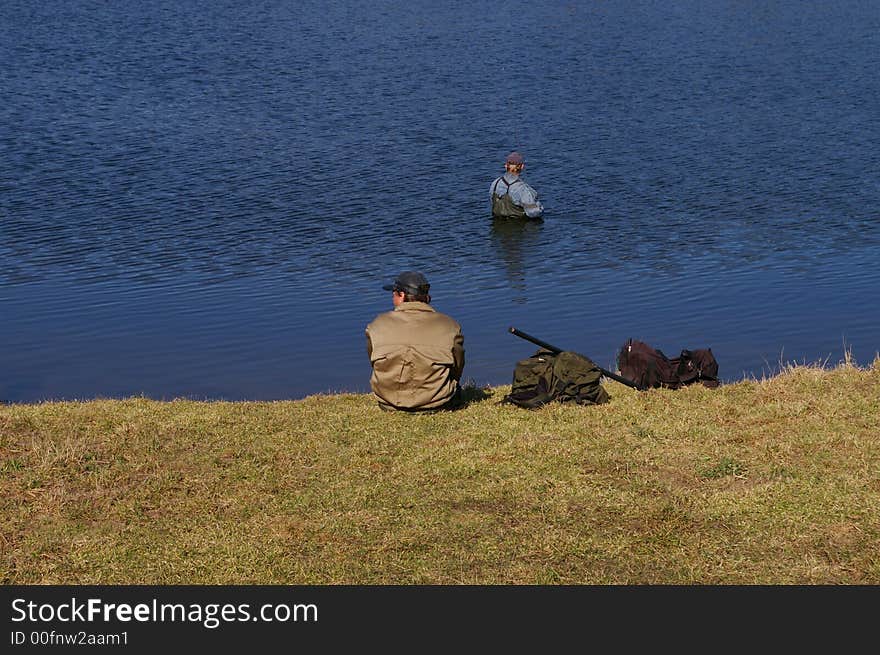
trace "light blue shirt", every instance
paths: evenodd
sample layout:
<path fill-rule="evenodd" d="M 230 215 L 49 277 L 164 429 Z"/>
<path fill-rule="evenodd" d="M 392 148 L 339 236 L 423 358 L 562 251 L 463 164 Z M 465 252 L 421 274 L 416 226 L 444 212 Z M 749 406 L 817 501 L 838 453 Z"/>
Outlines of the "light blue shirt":
<path fill-rule="evenodd" d="M 542 217 L 544 207 L 539 200 L 537 192 L 518 175 L 507 171 L 503 176 L 495 179 L 490 187 L 490 200 L 493 193 L 502 196 L 508 192 L 513 203 L 523 208 L 526 214 L 530 218 Z M 510 185 L 509 187 L 500 181 L 503 177 Z M 518 180 L 520 181 L 514 185 L 513 183 Z"/>

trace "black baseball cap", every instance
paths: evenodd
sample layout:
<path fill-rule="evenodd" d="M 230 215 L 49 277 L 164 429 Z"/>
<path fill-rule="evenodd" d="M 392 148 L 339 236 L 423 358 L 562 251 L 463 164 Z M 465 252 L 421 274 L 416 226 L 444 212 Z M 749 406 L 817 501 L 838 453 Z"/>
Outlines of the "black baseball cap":
<path fill-rule="evenodd" d="M 397 276 L 392 284 L 384 285 L 383 289 L 387 291 L 403 291 L 413 295 L 425 295 L 429 292 L 430 285 L 425 277 L 421 273 L 414 271 L 406 271 L 401 273 Z"/>

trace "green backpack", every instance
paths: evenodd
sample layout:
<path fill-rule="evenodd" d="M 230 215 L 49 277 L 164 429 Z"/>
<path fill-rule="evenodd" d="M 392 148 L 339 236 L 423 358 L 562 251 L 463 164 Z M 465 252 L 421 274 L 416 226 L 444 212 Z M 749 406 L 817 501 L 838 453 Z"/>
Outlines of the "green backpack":
<path fill-rule="evenodd" d="M 545 349 L 540 349 L 534 355 L 517 363 L 514 370 L 511 392 L 501 402 L 511 403 L 524 408 L 535 409 L 553 401 L 572 402 L 582 405 L 594 405 L 608 402 L 611 398 L 600 383 L 602 374 L 598 366 L 587 357 L 573 351 L 563 351 L 557 354 Z"/>

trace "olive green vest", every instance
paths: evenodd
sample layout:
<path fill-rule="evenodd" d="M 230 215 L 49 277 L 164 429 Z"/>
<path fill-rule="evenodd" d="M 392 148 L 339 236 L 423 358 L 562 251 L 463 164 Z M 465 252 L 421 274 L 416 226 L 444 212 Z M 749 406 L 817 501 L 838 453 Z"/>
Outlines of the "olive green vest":
<path fill-rule="evenodd" d="M 509 187 L 522 181 L 518 179 L 512 183 L 508 183 L 502 175 L 495 183 L 492 194 L 492 210 L 493 216 L 507 218 L 526 218 L 527 216 L 523 208 L 515 204 L 510 196 Z M 497 189 L 499 182 L 504 184 L 507 188 L 507 192 L 502 195 L 497 195 Z"/>

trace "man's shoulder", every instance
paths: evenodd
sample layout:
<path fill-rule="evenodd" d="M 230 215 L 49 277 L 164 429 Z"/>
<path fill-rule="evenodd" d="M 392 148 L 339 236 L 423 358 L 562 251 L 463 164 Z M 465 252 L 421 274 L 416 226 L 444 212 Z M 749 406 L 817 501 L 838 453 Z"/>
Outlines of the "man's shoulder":
<path fill-rule="evenodd" d="M 394 320 L 394 316 L 395 312 L 393 310 L 385 312 L 379 314 L 368 324 L 366 329 L 369 330 L 389 321 L 390 320 Z"/>
<path fill-rule="evenodd" d="M 424 308 L 400 308 L 377 315 L 366 327 L 366 333 L 375 337 L 381 337 L 395 334 L 406 326 L 422 326 L 426 328 L 430 326 L 433 331 L 438 329 L 451 334 L 462 334 L 462 329 L 460 323 L 452 317 L 428 306 L 428 311 Z"/>
<path fill-rule="evenodd" d="M 395 311 L 389 313 L 401 315 L 417 315 L 419 320 L 432 322 L 436 324 L 445 323 L 460 330 L 460 325 L 454 318 L 447 314 L 440 312 L 433 306 L 427 303 L 413 302 L 408 302 L 398 306 Z"/>
<path fill-rule="evenodd" d="M 378 314 L 367 327 L 384 323 L 404 320 L 408 320 L 407 317 L 415 314 L 422 315 L 424 314 L 434 316 L 439 314 L 432 306 L 426 303 L 416 302 L 412 301 L 403 303 L 391 310 Z"/>
<path fill-rule="evenodd" d="M 435 311 L 434 318 L 433 320 L 446 323 L 449 327 L 459 331 L 462 329 L 458 321 L 451 316 L 447 314 L 440 312 Z"/>
<path fill-rule="evenodd" d="M 533 187 L 523 180 L 519 181 L 523 183 L 515 186 L 519 187 L 512 190 L 520 197 L 530 197 L 537 198 L 538 194 L 534 187 Z"/>

